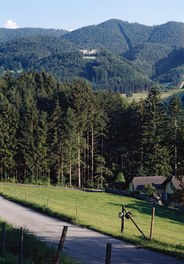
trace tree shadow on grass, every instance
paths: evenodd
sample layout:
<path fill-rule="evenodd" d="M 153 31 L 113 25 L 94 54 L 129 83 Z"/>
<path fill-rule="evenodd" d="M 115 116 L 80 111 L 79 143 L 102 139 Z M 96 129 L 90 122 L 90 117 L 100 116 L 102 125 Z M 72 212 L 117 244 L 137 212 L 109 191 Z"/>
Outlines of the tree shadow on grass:
<path fill-rule="evenodd" d="M 171 221 L 181 223 L 179 224 L 184 224 L 184 216 L 181 212 L 170 209 L 163 206 L 156 205 L 150 204 L 144 201 L 136 200 L 135 198 L 135 200 L 129 203 L 125 204 L 124 205 L 127 211 L 131 211 L 131 210 L 139 212 L 141 214 L 145 214 L 151 216 L 152 214 L 152 209 L 154 206 L 155 210 L 155 215 L 158 217 L 166 219 Z M 120 207 L 120 204 L 110 202 L 109 204 Z"/>

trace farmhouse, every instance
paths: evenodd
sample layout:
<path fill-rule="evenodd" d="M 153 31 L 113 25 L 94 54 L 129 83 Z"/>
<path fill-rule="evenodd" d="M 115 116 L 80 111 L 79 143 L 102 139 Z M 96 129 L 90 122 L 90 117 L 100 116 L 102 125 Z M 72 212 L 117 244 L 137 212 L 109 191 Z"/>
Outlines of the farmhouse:
<path fill-rule="evenodd" d="M 151 185 L 156 188 L 155 189 L 154 196 L 158 198 L 159 197 L 164 201 L 166 202 L 168 199 L 170 195 L 174 194 L 175 190 L 182 190 L 180 189 L 184 188 L 184 176 L 179 177 L 173 176 L 169 177 L 161 176 L 145 176 L 143 177 L 134 177 L 132 181 L 129 185 L 129 190 L 131 193 L 135 193 L 137 190 L 139 193 L 143 193 L 144 191 L 145 186 L 150 185 Z"/>
<path fill-rule="evenodd" d="M 129 191 L 131 192 L 140 191 L 140 192 L 144 190 L 145 185 L 153 185 L 156 189 L 156 193 L 165 193 L 165 187 L 164 182 L 166 181 L 166 177 L 162 176 L 144 176 L 142 177 L 134 177 L 132 181 L 129 186 Z"/>
<path fill-rule="evenodd" d="M 84 50 L 80 50 L 80 51 L 83 55 L 83 59 L 96 59 L 97 51 L 98 53 L 97 49 L 86 49 Z"/>
<path fill-rule="evenodd" d="M 180 189 L 184 188 L 184 176 L 179 177 L 173 176 L 168 178 L 167 178 L 165 182 L 165 192 L 166 200 L 168 200 L 168 196 L 174 194 L 175 190 L 182 190 Z"/>
<path fill-rule="evenodd" d="M 97 49 L 83 49 L 85 50 L 80 50 L 80 52 L 84 55 L 96 55 L 97 53 Z"/>

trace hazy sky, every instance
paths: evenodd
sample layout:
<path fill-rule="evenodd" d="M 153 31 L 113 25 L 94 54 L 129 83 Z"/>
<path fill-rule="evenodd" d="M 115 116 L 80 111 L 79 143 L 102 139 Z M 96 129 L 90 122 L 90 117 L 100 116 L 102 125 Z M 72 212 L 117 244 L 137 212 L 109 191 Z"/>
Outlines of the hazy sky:
<path fill-rule="evenodd" d="M 14 28 L 31 27 L 54 28 L 65 29 L 70 30 L 79 28 L 84 26 L 98 24 L 112 18 L 120 19 L 121 21 L 136 22 L 147 25 L 157 25 L 162 24 L 168 21 L 177 21 L 184 22 L 184 0 L 90 0 L 17 0 L 0 0 L 0 27 Z"/>

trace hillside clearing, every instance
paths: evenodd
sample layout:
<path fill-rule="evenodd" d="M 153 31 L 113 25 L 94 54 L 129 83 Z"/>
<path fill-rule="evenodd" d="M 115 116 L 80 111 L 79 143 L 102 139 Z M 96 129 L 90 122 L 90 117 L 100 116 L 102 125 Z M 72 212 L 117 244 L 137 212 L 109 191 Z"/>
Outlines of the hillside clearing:
<path fill-rule="evenodd" d="M 123 96 L 125 99 L 126 97 L 129 102 L 135 101 L 136 102 L 137 102 L 141 100 L 145 100 L 148 95 L 148 92 L 142 92 L 138 93 L 132 93 L 132 95 L 133 96 L 129 97 L 128 98 L 127 97 L 126 94 L 122 94 L 122 98 Z M 161 92 L 161 99 L 165 99 L 169 97 L 175 95 L 173 94 L 178 94 L 176 95 L 183 93 L 184 91 L 183 89 L 174 89 L 170 90 L 166 92 Z"/>

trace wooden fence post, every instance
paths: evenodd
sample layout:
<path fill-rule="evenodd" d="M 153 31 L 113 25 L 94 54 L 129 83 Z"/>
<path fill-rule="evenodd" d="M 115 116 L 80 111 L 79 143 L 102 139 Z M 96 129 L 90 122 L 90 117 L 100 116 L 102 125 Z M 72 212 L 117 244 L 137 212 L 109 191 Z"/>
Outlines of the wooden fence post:
<path fill-rule="evenodd" d="M 124 231 L 125 221 L 125 208 L 126 207 L 122 206 L 122 211 L 121 224 L 121 233 L 125 232 Z"/>
<path fill-rule="evenodd" d="M 62 251 L 64 244 L 68 228 L 68 226 L 64 226 L 63 229 L 59 244 L 57 250 L 54 262 L 54 264 L 59 264 L 61 256 Z"/>
<path fill-rule="evenodd" d="M 153 206 L 152 211 L 152 216 L 151 220 L 150 233 L 150 241 L 152 239 L 153 235 L 153 229 L 154 223 L 155 213 L 155 209 Z"/>
<path fill-rule="evenodd" d="M 18 264 L 22 264 L 23 262 L 23 229 L 21 226 L 20 230 L 19 245 L 19 259 Z"/>
<path fill-rule="evenodd" d="M 4 255 L 5 247 L 6 233 L 6 227 L 4 222 L 2 225 L 2 231 L 1 244 L 0 253 L 2 257 Z"/>
<path fill-rule="evenodd" d="M 106 246 L 106 255 L 105 264 L 110 264 L 111 262 L 111 251 L 112 247 L 111 243 L 107 243 Z"/>

